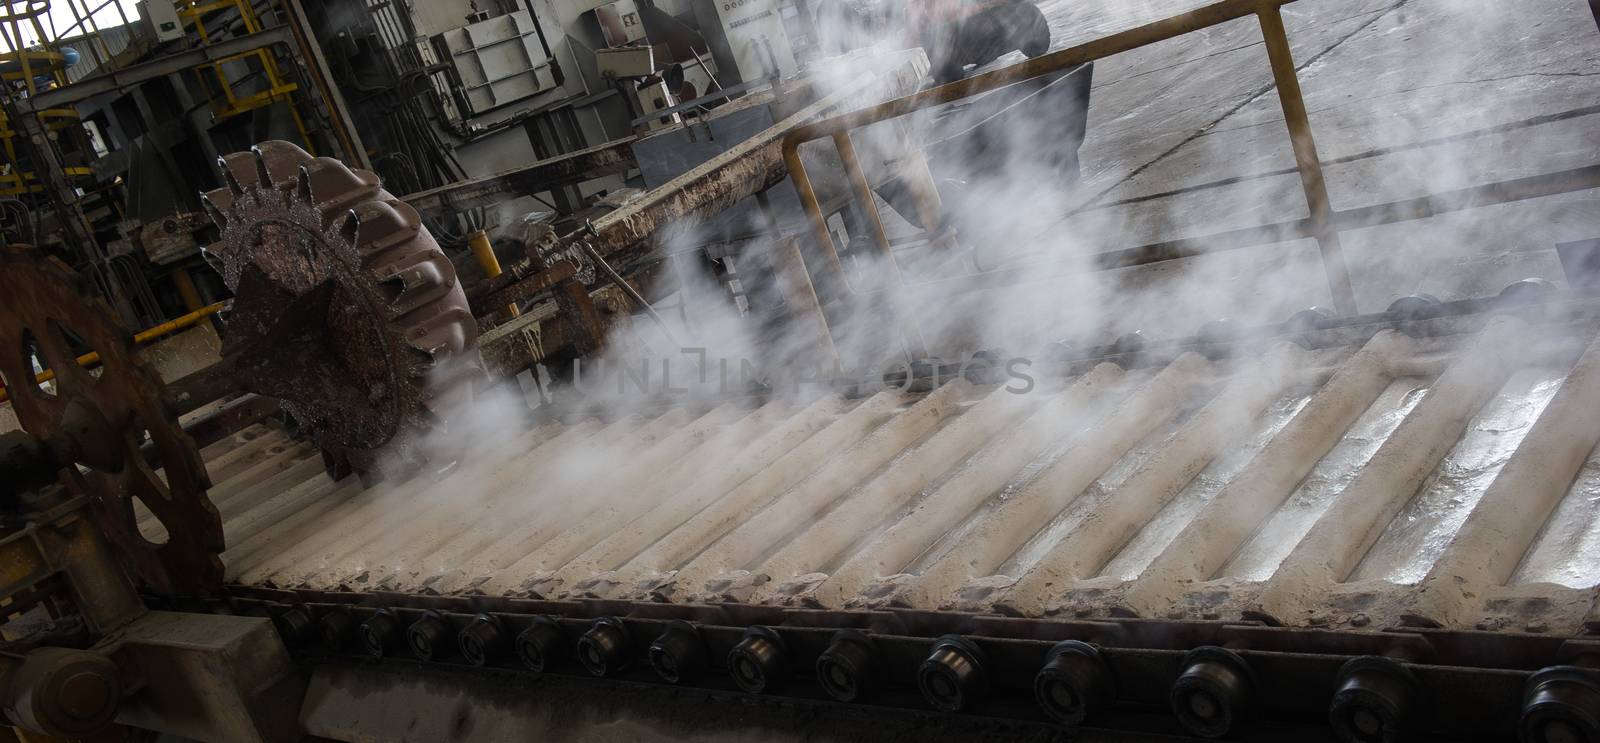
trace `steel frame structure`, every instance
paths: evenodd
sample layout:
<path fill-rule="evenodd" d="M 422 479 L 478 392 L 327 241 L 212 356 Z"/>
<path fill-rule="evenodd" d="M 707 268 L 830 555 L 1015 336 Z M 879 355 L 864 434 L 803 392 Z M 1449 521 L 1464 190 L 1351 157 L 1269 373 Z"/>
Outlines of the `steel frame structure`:
<path fill-rule="evenodd" d="M 1308 210 L 1306 218 L 1156 243 L 1099 254 L 1093 259 L 1100 269 L 1140 265 L 1307 238 L 1317 240 L 1335 307 L 1341 316 L 1358 313 L 1348 269 L 1339 238 L 1343 231 L 1426 218 L 1445 213 L 1573 192 L 1600 187 L 1600 167 L 1590 166 L 1499 182 L 1378 205 L 1341 210 L 1332 205 L 1280 8 L 1296 0 L 1221 0 L 1196 9 L 966 79 L 796 128 L 783 141 L 783 154 L 823 258 L 821 266 L 808 269 L 811 278 L 847 288 L 841 261 L 799 149 L 803 144 L 830 138 L 838 151 L 881 256 L 886 259 L 893 283 L 901 281 L 871 192 L 862 188 L 866 177 L 853 153 L 852 130 L 947 104 L 1253 15 L 1261 27 Z M 978 288 L 1006 283 L 1017 268 L 978 274 L 982 281 L 961 277 L 962 283 Z M 919 195 L 919 210 L 937 209 L 938 201 L 924 182 Z M 1600 25 L 1600 1 L 1590 3 Z M 909 330 L 908 349 L 920 344 Z"/>

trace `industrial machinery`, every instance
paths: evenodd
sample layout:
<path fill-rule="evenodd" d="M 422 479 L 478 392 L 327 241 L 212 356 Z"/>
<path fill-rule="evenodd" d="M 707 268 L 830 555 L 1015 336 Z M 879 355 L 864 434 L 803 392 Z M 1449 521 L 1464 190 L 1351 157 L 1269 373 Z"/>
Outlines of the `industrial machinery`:
<path fill-rule="evenodd" d="M 11 0 L 0 5 L 0 34 L 6 55 L 28 68 L 7 76 L 0 97 L 4 107 L 4 196 L 11 207 L 2 224 L 8 241 L 36 243 L 97 284 L 113 310 L 130 326 L 149 327 L 208 305 L 227 293 L 200 259 L 199 246 L 212 238 L 197 193 L 210 186 L 209 165 L 217 156 L 271 137 L 290 139 L 318 152 L 360 157 L 336 90 L 330 89 L 320 53 L 310 51 L 298 3 L 203 2 L 151 3 L 159 12 L 141 17 L 132 3 L 67 0 Z"/>
<path fill-rule="evenodd" d="M 352 170 L 332 158 L 317 159 L 288 142 L 274 141 L 224 160 L 227 185 L 204 196 L 220 233 L 219 242 L 207 250 L 234 296 L 224 357 L 244 389 L 275 398 L 328 457 L 331 467 L 374 473 L 381 464 L 409 473 L 422 465 L 415 440 L 425 428 L 447 428 L 449 415 L 469 405 L 482 366 L 476 355 L 477 328 L 452 265 L 424 228 L 416 211 L 384 190 L 373 173 Z"/>
<path fill-rule="evenodd" d="M 1098 39 L 927 88 L 922 54 L 852 57 L 855 84 L 827 91 L 793 79 L 626 143 L 585 148 L 512 172 L 397 198 L 379 173 L 274 139 L 225 157 L 202 203 L 219 236 L 204 248 L 231 293 L 221 362 L 168 384 L 149 371 L 124 326 L 67 266 L 21 246 L 0 254 L 0 368 L 23 428 L 4 437 L 5 501 L 0 517 L 0 711 L 24 735 L 82 739 L 118 725 L 205 741 L 591 739 L 733 739 L 1526 741 L 1600 741 L 1600 575 L 1593 560 L 1600 394 L 1600 303 L 1590 261 L 1570 260 L 1567 287 L 1532 278 L 1473 299 L 1405 296 L 1379 312 L 1357 313 L 1339 238 L 1349 231 L 1600 187 L 1594 166 L 1346 210 L 1331 207 L 1277 0 L 1222 0 Z M 1270 323 L 1209 320 L 1191 335 L 948 354 L 972 332 L 935 333 L 917 301 L 958 275 L 969 293 L 1007 287 L 1008 270 L 981 265 L 971 241 L 999 240 L 969 220 L 950 181 L 996 153 L 992 127 L 1018 106 L 1049 106 L 1081 133 L 1092 62 L 1244 18 L 1260 24 L 1309 216 L 1088 257 L 1100 269 L 1153 264 L 1262 241 L 1313 241 L 1337 309 L 1313 307 Z M 690 281 L 669 269 L 685 243 L 749 327 L 755 376 L 665 380 L 632 396 L 584 386 L 583 366 L 677 340 L 660 307 Z M 432 232 L 433 218 L 635 170 L 648 189 L 596 199 L 498 242 L 472 236 L 484 276 L 467 279 Z M 483 53 L 480 32 L 528 57 L 547 39 L 512 12 L 477 20 L 437 45 Z M 1039 170 L 1073 181 L 1079 143 L 1070 135 Z M 627 38 L 627 13 L 608 5 L 596 28 Z M 555 63 L 507 84 L 554 90 Z M 809 364 L 833 371 L 791 387 L 780 372 Z M 467 107 L 501 80 L 458 85 Z M 743 245 L 711 256 L 704 242 Z"/>

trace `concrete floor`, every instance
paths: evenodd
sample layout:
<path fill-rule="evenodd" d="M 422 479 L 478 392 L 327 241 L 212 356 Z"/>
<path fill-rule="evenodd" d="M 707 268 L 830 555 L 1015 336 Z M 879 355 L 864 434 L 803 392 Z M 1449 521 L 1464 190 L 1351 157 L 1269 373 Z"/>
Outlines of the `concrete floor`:
<path fill-rule="evenodd" d="M 1363 206 L 1600 162 L 1600 33 L 1584 0 L 1304 0 L 1285 6 L 1284 15 L 1335 208 Z M 1015 248 L 1015 261 L 1049 259 L 1070 273 L 1088 253 L 1303 217 L 1307 212 L 1257 21 L 1251 17 L 1100 61 L 1096 70 L 1088 137 L 1083 148 L 1082 210 L 1055 223 L 1037 243 Z M 1600 196 L 1591 191 L 1345 233 L 1343 238 L 1360 312 L 1382 311 L 1394 298 L 1420 292 L 1448 299 L 1490 295 L 1522 277 L 1541 276 L 1563 283 L 1554 244 L 1600 236 Z M 1189 335 L 1201 321 L 1221 317 L 1268 323 L 1331 299 L 1315 244 L 1305 240 L 1120 272 L 1115 292 L 1087 290 L 1081 280 L 1065 283 L 1083 298 L 1081 330 L 1113 335 L 1140 327 L 1157 336 Z M 1194 0 L 1041 0 L 1060 48 L 1205 4 Z"/>

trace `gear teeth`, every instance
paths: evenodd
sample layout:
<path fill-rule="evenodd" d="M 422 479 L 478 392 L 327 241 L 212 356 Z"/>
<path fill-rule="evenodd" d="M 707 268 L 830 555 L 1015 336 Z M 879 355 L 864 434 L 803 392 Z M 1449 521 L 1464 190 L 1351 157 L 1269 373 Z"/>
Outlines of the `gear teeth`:
<path fill-rule="evenodd" d="M 218 162 L 227 189 L 230 209 L 233 201 L 244 194 L 244 186 L 238 178 L 232 165 L 229 161 L 229 157 L 219 157 Z"/>
<path fill-rule="evenodd" d="M 275 183 L 269 170 L 265 156 L 260 146 L 250 148 L 256 175 L 256 180 L 258 185 L 269 188 L 273 187 Z"/>
<path fill-rule="evenodd" d="M 300 167 L 313 160 L 311 155 L 292 143 L 280 140 L 271 140 L 259 144 L 251 149 L 251 153 L 257 161 L 256 169 L 261 175 L 261 185 L 275 187 L 286 188 L 294 183 Z"/>
<path fill-rule="evenodd" d="M 211 220 L 219 231 L 226 230 L 228 222 L 225 212 L 232 205 L 233 197 L 229 189 L 218 189 L 202 194 L 201 199 L 202 205 Z"/>
<path fill-rule="evenodd" d="M 314 203 L 312 199 L 311 177 L 307 166 L 302 165 L 297 172 L 295 192 L 298 199 L 304 203 Z"/>
<path fill-rule="evenodd" d="M 397 426 L 391 439 L 371 450 L 340 442 L 343 435 L 330 421 L 307 431 L 321 446 L 334 448 L 365 476 L 383 473 L 396 457 L 405 458 L 413 441 L 431 427 L 443 429 L 441 414 L 456 408 L 442 403 L 445 398 L 471 400 L 482 373 L 482 359 L 474 345 L 478 330 L 453 265 L 427 230 L 416 210 L 384 190 L 376 173 L 351 168 L 332 158 L 314 158 L 291 143 L 272 141 L 221 160 L 228 187 L 205 195 L 207 214 L 225 231 L 224 240 L 204 250 L 207 261 L 222 264 L 224 281 L 237 292 L 243 278 L 270 256 L 261 251 L 286 245 L 264 245 L 262 236 L 246 234 L 251 227 L 281 219 L 300 229 L 312 231 L 336 247 L 326 268 L 339 274 L 340 285 L 380 323 L 380 350 L 405 378 L 390 425 Z M 281 242 L 285 236 L 276 230 L 268 237 Z M 229 322 L 250 321 L 243 313 Z M 307 408 L 308 418 L 315 420 L 318 412 Z M 395 473 L 415 469 L 402 465 Z"/>
<path fill-rule="evenodd" d="M 342 240 L 353 248 L 359 246 L 363 230 L 362 225 L 363 221 L 360 215 L 354 208 L 347 211 L 338 226 L 339 235 Z"/>
<path fill-rule="evenodd" d="M 406 339 L 409 346 L 425 353 L 437 363 L 455 356 L 474 344 L 477 337 L 475 329 L 468 330 L 460 323 L 464 316 L 470 316 L 470 312 L 459 307 L 421 317 L 413 317 L 407 322 L 408 328 Z"/>
<path fill-rule="evenodd" d="M 241 196 L 249 189 L 259 185 L 258 175 L 253 156 L 250 152 L 239 152 L 224 156 L 221 160 L 225 180 L 236 197 Z"/>
<path fill-rule="evenodd" d="M 220 250 L 224 244 L 202 246 L 200 250 L 202 258 L 209 265 L 220 275 L 226 276 L 227 268 L 225 259 Z"/>

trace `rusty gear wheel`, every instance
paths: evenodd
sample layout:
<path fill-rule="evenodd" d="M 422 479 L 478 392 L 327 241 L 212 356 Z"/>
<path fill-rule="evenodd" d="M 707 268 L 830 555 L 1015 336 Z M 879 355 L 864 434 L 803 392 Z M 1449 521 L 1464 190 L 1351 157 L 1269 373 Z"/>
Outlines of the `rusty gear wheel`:
<path fill-rule="evenodd" d="M 476 348 L 477 326 L 452 265 L 414 211 L 383 189 L 375 173 L 352 169 L 332 158 L 315 158 L 289 142 L 270 141 L 220 159 L 226 187 L 204 194 L 207 208 L 222 234 L 218 242 L 205 250 L 234 294 L 224 354 L 233 361 L 243 388 L 275 398 L 323 452 L 337 476 L 352 469 L 368 477 L 405 476 L 432 460 L 450 457 L 434 442 L 424 446 L 424 434 L 444 428 L 469 405 L 484 369 Z"/>
<path fill-rule="evenodd" d="M 22 245 L 0 249 L 0 275 L 7 285 L 0 293 L 0 371 L 22 429 L 65 455 L 59 481 L 73 494 L 90 496 L 98 527 L 125 554 L 132 572 L 160 593 L 203 593 L 220 585 L 223 577 L 223 531 L 219 513 L 206 495 L 210 482 L 197 448 L 178 423 L 160 377 L 135 354 L 132 334 L 115 320 L 116 316 L 103 300 L 92 299 L 77 276 L 57 259 L 47 258 Z M 133 500 L 138 499 L 165 530 L 164 541 L 143 535 Z M 92 369 L 79 366 L 76 356 L 85 349 L 99 354 L 99 365 Z M 54 373 L 54 379 L 41 385 L 35 378 L 33 359 Z M 159 459 L 153 467 L 140 450 L 148 438 Z"/>

